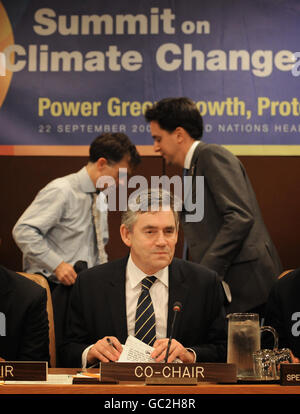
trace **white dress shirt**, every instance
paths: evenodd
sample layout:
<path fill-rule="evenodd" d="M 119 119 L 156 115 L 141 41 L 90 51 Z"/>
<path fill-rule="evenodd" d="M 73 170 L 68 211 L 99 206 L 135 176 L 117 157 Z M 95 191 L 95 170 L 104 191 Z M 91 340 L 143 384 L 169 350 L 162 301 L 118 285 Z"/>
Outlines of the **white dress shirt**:
<path fill-rule="evenodd" d="M 144 278 L 148 276 L 155 276 L 157 279 L 151 287 L 150 290 L 150 294 L 153 304 L 156 323 L 156 339 L 166 338 L 167 332 L 168 301 L 168 285 L 169 277 L 168 266 L 167 266 L 156 273 L 152 275 L 148 275 L 141 271 L 135 264 L 130 255 L 129 258 L 126 270 L 126 283 L 125 287 L 126 291 L 126 310 L 127 318 L 128 334 L 134 336 L 135 320 L 135 315 L 139 296 L 141 292 L 141 283 Z"/>
<path fill-rule="evenodd" d="M 184 162 L 184 168 L 188 170 L 190 169 L 192 158 L 195 150 L 199 143 L 199 140 L 195 140 L 189 149 L 186 155 Z"/>

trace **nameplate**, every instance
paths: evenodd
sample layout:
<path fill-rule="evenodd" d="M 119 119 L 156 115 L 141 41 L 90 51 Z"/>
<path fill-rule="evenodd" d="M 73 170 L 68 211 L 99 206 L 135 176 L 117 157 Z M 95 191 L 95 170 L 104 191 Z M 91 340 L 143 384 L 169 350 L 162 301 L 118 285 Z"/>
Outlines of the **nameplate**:
<path fill-rule="evenodd" d="M 161 363 L 100 363 L 100 381 L 105 381 L 110 379 L 114 379 L 120 381 L 141 381 L 149 383 L 158 382 L 154 379 L 164 379 L 174 383 L 179 379 L 183 379 L 190 380 L 197 379 L 197 382 L 231 383 L 236 383 L 237 381 L 235 364 L 218 363 L 196 363 L 192 364 L 170 363 L 165 364 Z"/>
<path fill-rule="evenodd" d="M 48 362 L 35 362 L 5 361 L 0 363 L 0 379 L 6 381 L 47 381 Z"/>
<path fill-rule="evenodd" d="M 280 365 L 280 369 L 281 373 L 280 378 L 281 385 L 300 385 L 300 364 L 298 363 L 290 363 L 286 364 L 282 364 Z"/>

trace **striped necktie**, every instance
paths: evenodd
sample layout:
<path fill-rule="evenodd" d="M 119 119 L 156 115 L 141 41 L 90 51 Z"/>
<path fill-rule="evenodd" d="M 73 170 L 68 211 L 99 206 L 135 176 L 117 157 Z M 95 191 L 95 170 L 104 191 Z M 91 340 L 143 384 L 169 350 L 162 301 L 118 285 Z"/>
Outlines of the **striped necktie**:
<path fill-rule="evenodd" d="M 98 195 L 97 193 L 93 193 L 92 195 L 93 199 L 92 206 L 92 212 L 96 237 L 98 251 L 100 264 L 105 263 L 108 261 L 107 254 L 105 250 L 104 240 L 104 236 L 105 232 L 104 226 L 107 221 L 107 212 L 105 211 L 102 212 L 98 209 L 97 204 L 97 199 Z"/>
<path fill-rule="evenodd" d="M 135 337 L 148 344 L 152 346 L 156 339 L 156 334 L 155 317 L 153 305 L 149 290 L 157 278 L 154 276 L 148 276 L 142 280 L 142 286 L 141 293 L 138 300 L 136 313 L 135 328 Z"/>

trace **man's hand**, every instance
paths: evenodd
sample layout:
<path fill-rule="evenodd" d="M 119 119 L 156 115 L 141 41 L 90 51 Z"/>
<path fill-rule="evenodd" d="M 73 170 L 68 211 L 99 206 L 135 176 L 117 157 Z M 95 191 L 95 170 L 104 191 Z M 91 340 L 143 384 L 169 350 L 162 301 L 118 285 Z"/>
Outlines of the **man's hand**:
<path fill-rule="evenodd" d="M 103 362 L 117 361 L 119 358 L 123 348 L 119 340 L 115 337 L 105 337 L 95 343 L 89 350 L 87 356 L 87 360 L 88 364 L 92 364 L 99 360 Z"/>
<path fill-rule="evenodd" d="M 63 262 L 59 265 L 58 265 L 54 272 L 57 278 L 63 285 L 70 286 L 74 284 L 77 277 L 77 274 L 74 269 L 72 265 L 68 263 Z"/>
<path fill-rule="evenodd" d="M 184 363 L 193 363 L 195 358 L 193 353 L 187 349 L 180 343 L 176 339 L 172 339 L 167 363 L 173 362 L 177 357 Z M 154 344 L 154 350 L 150 356 L 155 359 L 156 362 L 162 362 L 165 360 L 168 343 L 169 339 L 167 338 L 157 340 Z"/>
<path fill-rule="evenodd" d="M 292 363 L 299 363 L 300 361 L 300 359 L 294 356 L 292 352 L 291 353 Z"/>

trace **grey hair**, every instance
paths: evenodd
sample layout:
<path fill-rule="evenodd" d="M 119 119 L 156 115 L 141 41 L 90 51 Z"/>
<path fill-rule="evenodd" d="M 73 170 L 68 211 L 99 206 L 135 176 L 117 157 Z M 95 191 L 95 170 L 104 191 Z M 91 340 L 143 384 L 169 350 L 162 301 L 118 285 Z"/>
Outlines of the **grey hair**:
<path fill-rule="evenodd" d="M 167 211 L 171 210 L 174 216 L 176 229 L 178 232 L 179 224 L 179 217 L 178 210 L 181 210 L 182 206 L 182 202 L 174 196 L 169 192 L 165 190 L 158 188 L 151 189 L 140 191 L 137 195 L 135 191 L 129 198 L 127 211 L 123 212 L 121 220 L 121 224 L 124 224 L 126 228 L 130 231 L 132 231 L 133 226 L 137 219 L 139 214 L 142 214 L 146 212 Z"/>

